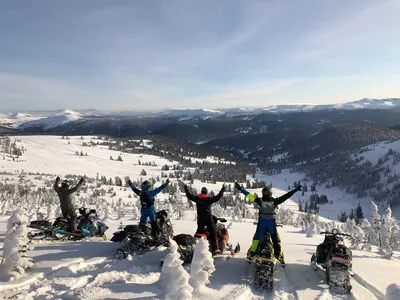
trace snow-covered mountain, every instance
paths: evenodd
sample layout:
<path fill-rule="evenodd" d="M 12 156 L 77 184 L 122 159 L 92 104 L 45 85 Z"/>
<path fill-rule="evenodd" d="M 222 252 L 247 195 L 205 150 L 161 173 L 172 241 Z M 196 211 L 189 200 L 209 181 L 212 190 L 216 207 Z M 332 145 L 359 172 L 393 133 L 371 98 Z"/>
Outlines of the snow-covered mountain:
<path fill-rule="evenodd" d="M 48 129 L 52 128 L 71 122 L 76 121 L 82 118 L 81 114 L 77 112 L 69 110 L 64 110 L 64 111 L 50 115 L 46 117 L 29 121 L 23 123 L 18 127 L 22 129 L 29 127 L 42 127 L 40 128 Z"/>
<path fill-rule="evenodd" d="M 44 111 L 22 112 L 0 114 L 0 125 L 12 128 L 23 128 L 43 126 L 46 130 L 64 124 L 82 119 L 95 118 L 111 118 L 147 117 L 161 119 L 170 118 L 182 121 L 197 119 L 204 120 L 222 117 L 251 116 L 269 112 L 269 113 L 280 114 L 297 112 L 328 111 L 341 109 L 346 110 L 371 109 L 394 109 L 400 107 L 400 98 L 374 99 L 365 99 L 346 103 L 322 105 L 304 104 L 290 104 L 274 105 L 263 107 L 245 107 L 233 108 L 211 109 L 204 108 L 196 109 L 170 109 L 159 111 L 148 112 L 134 111 L 103 111 L 91 109 L 85 110 Z"/>

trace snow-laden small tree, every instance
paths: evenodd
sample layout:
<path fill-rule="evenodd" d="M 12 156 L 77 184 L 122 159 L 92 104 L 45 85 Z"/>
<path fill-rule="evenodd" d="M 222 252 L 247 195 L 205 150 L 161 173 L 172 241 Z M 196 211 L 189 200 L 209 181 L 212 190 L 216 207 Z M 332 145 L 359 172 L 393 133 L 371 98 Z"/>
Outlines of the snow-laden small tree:
<path fill-rule="evenodd" d="M 211 252 L 209 250 L 209 243 L 206 239 L 202 238 L 196 244 L 192 262 L 191 264 L 190 281 L 191 286 L 196 290 L 200 288 L 205 286 L 209 281 L 209 275 L 215 271 L 214 263 Z"/>
<path fill-rule="evenodd" d="M 313 237 L 316 233 L 317 235 L 317 226 L 315 222 L 313 220 L 307 230 L 306 236 L 309 237 Z"/>
<path fill-rule="evenodd" d="M 106 204 L 104 207 L 104 218 L 102 220 L 103 223 L 108 224 L 110 222 L 111 218 L 111 208 Z"/>
<path fill-rule="evenodd" d="M 381 217 L 379 214 L 378 206 L 372 201 L 371 202 L 371 225 L 375 233 L 375 235 L 378 239 L 378 243 L 380 244 L 381 226 Z"/>
<path fill-rule="evenodd" d="M 400 299 L 400 285 L 395 283 L 391 284 L 386 288 L 385 300 L 396 300 Z"/>
<path fill-rule="evenodd" d="M 3 259 L 0 268 L 0 280 L 4 281 L 13 280 L 21 276 L 25 273 L 25 270 L 30 268 L 34 265 L 34 261 L 27 256 L 27 251 L 32 250 L 33 248 L 27 236 L 28 231 L 27 229 L 28 219 L 22 209 L 17 209 L 12 216 L 8 219 L 6 236 L 4 240 L 3 251 Z"/>
<path fill-rule="evenodd" d="M 117 219 L 120 220 L 124 217 L 125 217 L 125 205 L 124 207 L 123 202 L 121 198 L 118 200 L 117 213 Z"/>
<path fill-rule="evenodd" d="M 174 211 L 173 207 L 171 203 L 168 203 L 167 208 L 168 214 L 170 218 L 171 220 L 174 212 Z"/>
<path fill-rule="evenodd" d="M 133 219 L 136 220 L 140 218 L 140 216 L 138 208 L 134 203 L 132 206 Z"/>
<path fill-rule="evenodd" d="M 49 203 L 47 209 L 47 213 L 46 220 L 52 223 L 56 218 L 56 207 L 52 204 Z"/>
<path fill-rule="evenodd" d="M 56 218 L 64 216 L 62 214 L 61 206 L 59 205 L 57 205 L 56 212 L 55 214 Z"/>
<path fill-rule="evenodd" d="M 388 258 L 391 258 L 393 254 L 393 248 L 397 246 L 395 245 L 397 244 L 395 231 L 396 231 L 397 225 L 396 219 L 392 217 L 392 211 L 389 205 L 386 210 L 385 214 L 382 219 L 381 231 L 382 241 L 381 251 L 386 254 Z"/>
<path fill-rule="evenodd" d="M 159 281 L 162 286 L 165 293 L 166 299 L 174 299 L 181 300 L 192 299 L 192 295 L 193 289 L 189 284 L 190 276 L 187 272 L 182 265 L 183 261 L 180 259 L 180 255 L 178 252 L 178 245 L 174 240 L 170 239 L 170 246 L 169 253 L 166 257 L 164 261 Z"/>

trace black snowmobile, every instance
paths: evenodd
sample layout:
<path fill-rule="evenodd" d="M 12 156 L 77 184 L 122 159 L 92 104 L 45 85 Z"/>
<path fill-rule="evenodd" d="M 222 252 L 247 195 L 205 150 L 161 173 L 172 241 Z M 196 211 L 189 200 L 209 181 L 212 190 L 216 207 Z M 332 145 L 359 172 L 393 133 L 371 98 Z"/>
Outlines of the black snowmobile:
<path fill-rule="evenodd" d="M 334 229 L 330 232 L 322 232 L 319 234 L 325 234 L 324 242 L 317 247 L 316 253 L 312 255 L 311 260 L 312 267 L 316 270 L 321 269 L 326 270 L 326 280 L 332 292 L 343 294 L 350 294 L 352 287 L 350 280 L 350 276 L 352 276 L 352 251 L 345 246 L 343 237 L 352 237 L 348 234 L 341 233 L 336 229 Z"/>
<path fill-rule="evenodd" d="M 88 210 L 82 207 L 79 210 L 80 215 L 76 219 L 78 232 L 76 233 L 71 232 L 70 223 L 69 218 L 59 217 L 52 223 L 46 220 L 36 220 L 29 223 L 28 227 L 36 230 L 28 231 L 28 238 L 32 240 L 51 241 L 57 240 L 58 241 L 74 241 L 89 237 L 101 237 L 106 238 L 105 233 L 109 227 L 99 219 L 95 209 Z"/>
<path fill-rule="evenodd" d="M 248 263 L 255 263 L 255 268 L 254 279 L 253 283 L 257 288 L 261 288 L 267 290 L 273 290 L 274 274 L 276 268 L 277 260 L 275 256 L 274 248 L 272 238 L 267 228 L 260 239 L 256 252 L 252 258 Z M 275 225 L 278 227 L 282 227 L 282 225 Z"/>
<path fill-rule="evenodd" d="M 121 242 L 121 247 L 117 251 L 114 258 L 120 259 L 124 259 L 130 255 L 140 255 L 153 249 L 160 246 L 169 246 L 169 239 L 173 237 L 173 228 L 171 223 L 165 210 L 156 211 L 156 221 L 158 224 L 160 231 L 156 239 L 152 235 L 152 230 L 151 226 L 148 222 L 144 225 L 128 225 L 123 228 L 123 230 L 115 232 L 113 237 L 110 240 L 114 242 Z"/>

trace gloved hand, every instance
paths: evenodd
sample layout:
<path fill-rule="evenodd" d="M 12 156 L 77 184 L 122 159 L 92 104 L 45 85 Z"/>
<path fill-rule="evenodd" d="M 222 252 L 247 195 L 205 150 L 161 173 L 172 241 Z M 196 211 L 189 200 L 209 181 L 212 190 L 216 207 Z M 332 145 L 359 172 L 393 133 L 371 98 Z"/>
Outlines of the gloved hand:
<path fill-rule="evenodd" d="M 60 180 L 60 176 L 57 176 L 56 179 L 58 182 Z"/>
<path fill-rule="evenodd" d="M 301 185 L 298 185 L 296 188 L 297 191 L 300 191 L 302 187 Z"/>
<path fill-rule="evenodd" d="M 129 178 L 126 182 L 129 186 L 133 183 L 132 182 Z"/>
<path fill-rule="evenodd" d="M 165 183 L 167 186 L 170 182 L 170 181 L 168 177 Z"/>
<path fill-rule="evenodd" d="M 84 183 L 85 180 L 84 177 L 82 177 L 79 182 L 80 183 Z"/>
<path fill-rule="evenodd" d="M 228 186 L 224 183 L 222 186 L 223 189 L 226 189 L 227 187 Z"/>
<path fill-rule="evenodd" d="M 235 188 L 239 190 L 240 192 L 242 188 L 241 187 L 239 183 L 237 182 L 235 182 Z"/>

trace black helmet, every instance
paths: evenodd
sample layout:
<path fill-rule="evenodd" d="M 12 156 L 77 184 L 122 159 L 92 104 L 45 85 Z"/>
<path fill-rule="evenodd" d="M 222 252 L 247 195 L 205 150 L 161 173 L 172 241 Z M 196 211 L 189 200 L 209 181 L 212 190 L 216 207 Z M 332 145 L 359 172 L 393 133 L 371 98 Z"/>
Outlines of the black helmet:
<path fill-rule="evenodd" d="M 201 190 L 201 194 L 208 194 L 208 191 L 206 187 L 203 187 Z"/>
<path fill-rule="evenodd" d="M 148 190 L 151 188 L 151 184 L 150 181 L 146 180 L 143 182 L 142 181 L 141 188 L 143 190 Z"/>
<path fill-rule="evenodd" d="M 68 189 L 69 188 L 71 184 L 70 183 L 67 179 L 66 179 L 62 181 L 61 186 L 63 188 Z"/>
<path fill-rule="evenodd" d="M 263 188 L 262 191 L 262 197 L 265 198 L 272 198 L 272 192 L 270 187 L 267 186 Z"/>

